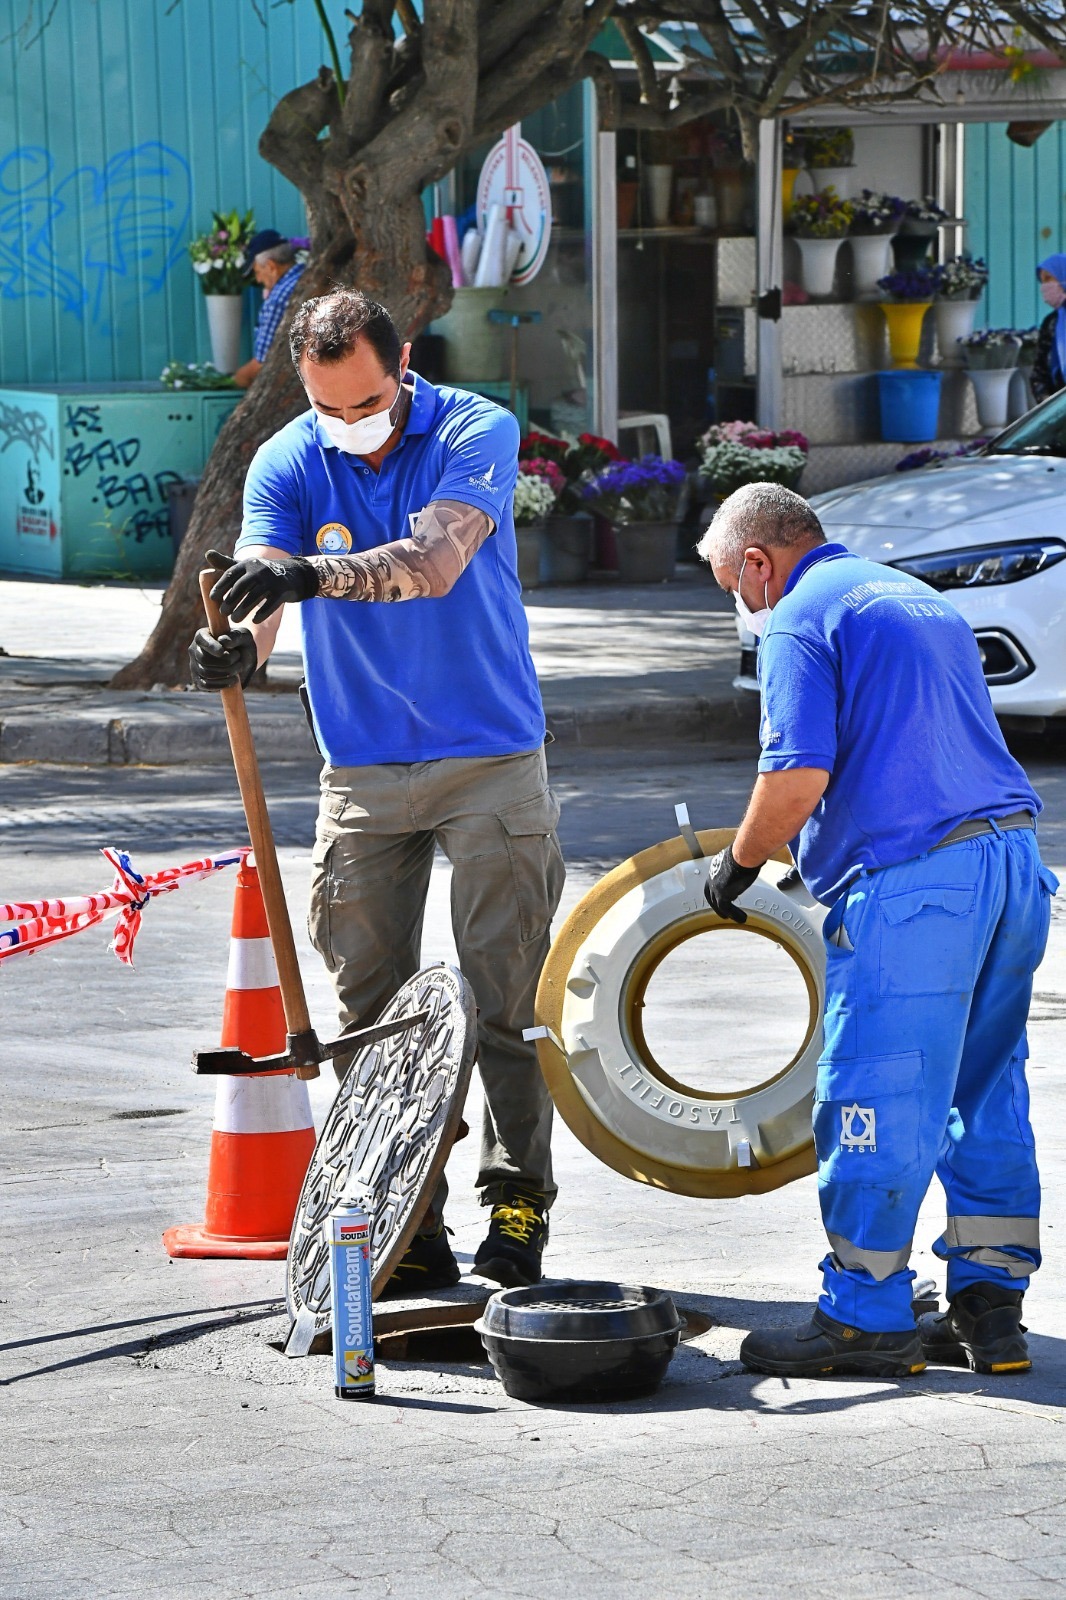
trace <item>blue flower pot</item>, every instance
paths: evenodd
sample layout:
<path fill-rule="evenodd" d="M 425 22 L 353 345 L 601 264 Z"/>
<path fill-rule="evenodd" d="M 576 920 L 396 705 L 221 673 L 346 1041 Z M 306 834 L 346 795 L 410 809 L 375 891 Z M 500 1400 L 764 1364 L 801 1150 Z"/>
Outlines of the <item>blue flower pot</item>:
<path fill-rule="evenodd" d="M 942 373 L 918 369 L 899 369 L 878 372 L 878 379 L 882 440 L 886 442 L 930 442 L 937 439 Z"/>

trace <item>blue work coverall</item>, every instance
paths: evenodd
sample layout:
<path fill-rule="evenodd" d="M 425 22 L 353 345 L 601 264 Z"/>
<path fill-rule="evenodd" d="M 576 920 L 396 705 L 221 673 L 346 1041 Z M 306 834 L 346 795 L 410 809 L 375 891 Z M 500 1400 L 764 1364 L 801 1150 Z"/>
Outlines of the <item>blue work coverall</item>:
<path fill-rule="evenodd" d="M 840 544 L 819 545 L 797 564 L 769 620 L 758 655 L 763 705 L 760 772 L 819 767 L 831 774 L 823 798 L 793 847 L 804 883 L 830 909 L 824 925 L 827 965 L 824 1047 L 818 1070 L 814 1116 L 822 1215 L 830 1246 L 823 1270 L 822 1311 L 843 1323 L 876 1333 L 912 1327 L 910 1253 L 918 1212 L 934 1172 L 947 1194 L 947 1227 L 933 1248 L 946 1262 L 949 1297 L 978 1280 L 1023 1290 L 1039 1263 L 1039 1184 L 1025 1075 L 1027 1018 L 1034 971 L 1044 954 L 1056 878 L 1041 864 L 1033 825 L 1042 805 L 999 734 L 971 628 L 945 597 L 904 573 L 853 556 Z M 936 848 L 965 823 L 975 836 Z"/>

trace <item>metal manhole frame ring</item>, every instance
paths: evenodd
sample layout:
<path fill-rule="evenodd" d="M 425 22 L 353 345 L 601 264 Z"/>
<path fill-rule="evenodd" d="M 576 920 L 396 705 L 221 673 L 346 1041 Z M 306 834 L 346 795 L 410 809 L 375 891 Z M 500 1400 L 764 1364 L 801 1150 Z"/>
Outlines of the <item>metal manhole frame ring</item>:
<path fill-rule="evenodd" d="M 592 887 L 575 907 L 554 940 L 542 972 L 535 1003 L 535 1022 L 546 1031 L 537 1040 L 538 1059 L 555 1106 L 574 1135 L 599 1159 L 623 1176 L 655 1187 L 700 1198 L 729 1198 L 770 1191 L 818 1170 L 812 1132 L 779 1159 L 763 1157 L 747 1167 L 697 1167 L 662 1159 L 630 1142 L 608 1127 L 595 1113 L 577 1083 L 563 1039 L 568 991 L 581 952 L 601 922 L 625 896 L 678 867 L 700 867 L 683 837 L 672 837 L 622 862 Z M 625 1038 L 624 997 L 636 963 L 630 963 L 630 971 L 618 986 L 619 1038 L 636 1066 L 666 1085 L 667 1079 L 658 1063 L 638 1056 L 635 1037 Z M 781 925 L 753 913 L 748 906 L 749 926 L 783 946 L 808 978 L 801 955 L 807 952 L 782 935 Z M 772 1084 L 784 1083 L 801 1066 L 802 1050 L 792 1062 L 760 1084 L 729 1097 L 737 1106 L 762 1093 Z M 736 829 L 707 829 L 695 833 L 706 859 L 734 841 Z M 686 1087 L 685 1094 L 694 1100 L 712 1101 L 719 1098 Z M 774 862 L 791 866 L 791 856 L 784 850 L 770 858 Z M 815 1040 L 808 1028 L 807 1055 Z M 814 973 L 824 987 L 823 968 Z"/>

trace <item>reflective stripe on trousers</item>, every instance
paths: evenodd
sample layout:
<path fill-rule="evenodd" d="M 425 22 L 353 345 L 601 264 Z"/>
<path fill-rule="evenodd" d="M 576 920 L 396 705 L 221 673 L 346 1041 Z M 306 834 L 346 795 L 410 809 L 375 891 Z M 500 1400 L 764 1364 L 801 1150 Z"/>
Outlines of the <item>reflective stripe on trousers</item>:
<path fill-rule="evenodd" d="M 877 1332 L 911 1326 L 909 1253 L 919 1207 L 935 1171 L 945 1188 L 951 1220 L 935 1251 L 948 1261 L 948 1294 L 982 1280 L 1023 1288 L 1040 1259 L 1037 1232 L 1039 1184 L 1028 1112 L 1025 1027 L 1034 970 L 1043 955 L 1056 879 L 1040 863 L 1034 833 L 1021 831 L 978 837 L 858 880 L 826 918 L 827 988 L 824 1052 L 819 1068 L 814 1117 L 822 1213 L 832 1253 L 824 1260 L 822 1308 L 837 1320 Z"/>

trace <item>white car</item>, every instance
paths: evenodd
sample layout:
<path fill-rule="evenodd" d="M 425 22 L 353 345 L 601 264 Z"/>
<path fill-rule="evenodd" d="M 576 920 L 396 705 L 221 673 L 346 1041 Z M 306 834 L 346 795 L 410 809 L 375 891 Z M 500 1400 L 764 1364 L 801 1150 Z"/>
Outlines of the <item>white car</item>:
<path fill-rule="evenodd" d="M 907 571 L 945 594 L 973 627 L 996 714 L 1045 718 L 1066 714 L 1066 394 L 1064 390 L 1044 402 L 974 455 L 954 458 L 831 491 L 811 498 L 830 541 L 842 543 L 854 554 Z M 735 687 L 755 689 L 756 641 L 739 624 L 742 666 Z"/>

